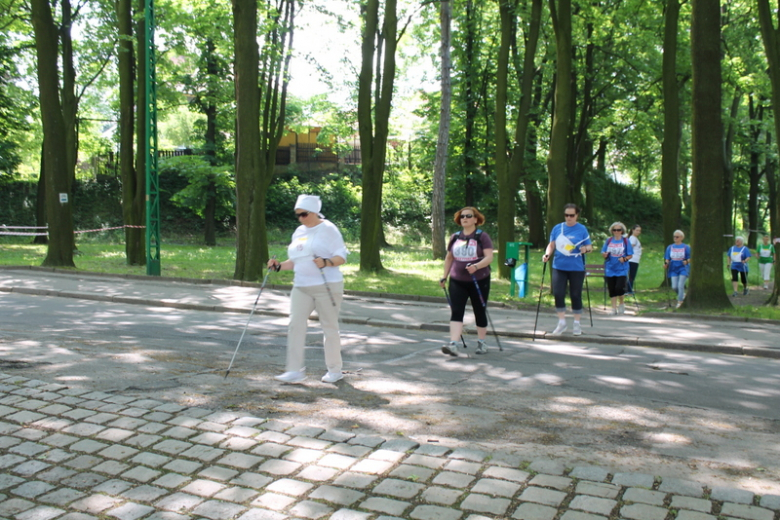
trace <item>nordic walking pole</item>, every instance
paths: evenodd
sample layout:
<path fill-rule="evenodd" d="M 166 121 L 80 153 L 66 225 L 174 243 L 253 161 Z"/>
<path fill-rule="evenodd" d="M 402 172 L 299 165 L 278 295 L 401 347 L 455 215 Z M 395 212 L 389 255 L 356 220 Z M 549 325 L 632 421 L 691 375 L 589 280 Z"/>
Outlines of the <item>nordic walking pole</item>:
<path fill-rule="evenodd" d="M 667 308 L 671 308 L 671 304 L 669 298 L 669 284 L 668 269 L 668 265 L 665 261 L 664 266 L 664 291 L 666 298 Z"/>
<path fill-rule="evenodd" d="M 444 293 L 448 303 L 448 305 L 451 311 L 452 311 L 452 306 L 450 297 L 446 287 L 443 287 Z M 463 336 L 461 333 L 460 337 L 463 344 L 464 349 L 467 349 L 467 345 Z"/>
<path fill-rule="evenodd" d="M 333 306 L 333 307 L 337 307 L 329 285 L 328 284 L 324 271 L 324 266 L 319 268 L 320 271 L 323 279 L 323 281 L 328 293 Z M 315 259 L 319 258 L 321 257 L 315 257 Z M 324 259 L 322 263 L 325 263 Z"/>
<path fill-rule="evenodd" d="M 248 319 L 239 340 L 224 378 L 227 378 L 231 369 L 237 353 L 242 342 L 244 336 L 247 330 L 248 326 L 255 311 L 257 304 L 265 286 L 272 269 L 268 268 L 260 289 L 257 296 L 252 308 Z M 272 255 L 272 259 L 276 259 L 276 255 Z"/>
<path fill-rule="evenodd" d="M 592 327 L 594 326 L 592 316 L 591 303 L 589 291 L 588 276 L 587 270 L 585 268 L 585 276 L 584 278 L 587 296 L 589 313 L 591 326 Z M 581 257 L 583 262 L 583 266 L 585 266 L 585 259 L 583 254 Z"/>
<path fill-rule="evenodd" d="M 477 289 L 479 297 L 484 309 L 495 338 L 500 351 L 503 351 L 503 347 L 501 346 L 499 338 L 497 334 L 491 318 L 488 312 L 486 302 L 482 294 L 481 290 L 474 274 L 471 274 L 472 279 Z"/>
<path fill-rule="evenodd" d="M 537 328 L 539 314 L 542 296 L 543 290 L 544 279 L 545 275 L 547 262 L 543 262 L 543 270 L 542 274 L 540 287 L 539 296 L 533 332 L 532 341 L 535 341 L 535 336 Z"/>

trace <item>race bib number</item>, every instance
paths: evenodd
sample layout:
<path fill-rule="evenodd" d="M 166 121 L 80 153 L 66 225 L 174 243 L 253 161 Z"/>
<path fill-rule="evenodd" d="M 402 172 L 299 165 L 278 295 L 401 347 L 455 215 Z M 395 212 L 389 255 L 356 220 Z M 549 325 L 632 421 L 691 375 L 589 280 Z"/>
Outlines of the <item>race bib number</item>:
<path fill-rule="evenodd" d="M 770 257 L 771 255 L 771 250 L 767 249 L 762 249 L 760 253 L 760 256 L 763 257 Z"/>
<path fill-rule="evenodd" d="M 676 248 L 672 247 L 670 251 L 670 259 L 674 261 L 681 261 L 685 259 L 685 249 L 683 248 Z"/>
<path fill-rule="evenodd" d="M 624 247 L 622 243 L 618 243 L 610 242 L 607 248 L 607 251 L 611 256 L 620 257 L 624 256 Z"/>
<path fill-rule="evenodd" d="M 477 243 L 475 239 L 463 240 L 457 239 L 453 245 L 452 252 L 454 259 L 463 262 L 472 262 L 480 259 L 477 255 Z"/>
<path fill-rule="evenodd" d="M 556 251 L 561 253 L 566 256 L 573 256 L 580 252 L 579 251 L 569 238 L 561 234 L 556 240 Z"/>
<path fill-rule="evenodd" d="M 742 257 L 741 252 L 737 251 L 735 251 L 731 253 L 731 260 L 733 263 L 737 263 L 742 262 Z"/>

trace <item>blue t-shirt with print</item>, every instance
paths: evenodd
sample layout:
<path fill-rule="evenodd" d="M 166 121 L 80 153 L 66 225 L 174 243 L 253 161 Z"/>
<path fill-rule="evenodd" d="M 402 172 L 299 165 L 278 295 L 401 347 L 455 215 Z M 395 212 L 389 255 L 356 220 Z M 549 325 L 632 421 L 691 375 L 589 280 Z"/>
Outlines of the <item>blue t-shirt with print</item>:
<path fill-rule="evenodd" d="M 683 276 L 689 276 L 689 265 L 685 265 L 684 261 L 690 261 L 690 246 L 686 244 L 672 244 L 667 247 L 664 257 L 664 259 L 668 261 L 668 277 Z"/>
<path fill-rule="evenodd" d="M 569 226 L 565 223 L 561 223 L 553 228 L 549 242 L 555 242 L 555 252 L 552 267 L 557 270 L 566 271 L 584 271 L 584 260 L 583 256 L 580 252 L 580 247 L 592 244 L 587 228 L 583 225 L 579 223 Z"/>
<path fill-rule="evenodd" d="M 729 248 L 727 255 L 731 262 L 730 269 L 741 272 L 747 272 L 748 268 L 747 263 L 743 262 L 752 256 L 749 249 L 743 245 L 742 247 L 733 246 Z"/>
<path fill-rule="evenodd" d="M 629 271 L 629 265 L 627 260 L 621 262 L 620 258 L 633 255 L 633 248 L 628 239 L 623 238 L 616 240 L 610 237 L 605 243 L 602 249 L 602 253 L 611 253 L 605 260 L 605 276 L 610 277 L 614 277 L 627 276 Z"/>

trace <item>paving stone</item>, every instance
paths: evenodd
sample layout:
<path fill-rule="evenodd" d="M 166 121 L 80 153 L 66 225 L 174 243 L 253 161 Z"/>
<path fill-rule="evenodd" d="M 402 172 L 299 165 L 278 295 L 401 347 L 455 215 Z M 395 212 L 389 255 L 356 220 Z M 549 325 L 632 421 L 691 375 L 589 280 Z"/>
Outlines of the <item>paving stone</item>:
<path fill-rule="evenodd" d="M 560 490 L 565 490 L 569 488 L 573 482 L 571 478 L 544 474 L 538 474 L 529 482 L 529 486 L 548 487 Z"/>
<path fill-rule="evenodd" d="M 35 507 L 35 503 L 21 498 L 14 498 L 0 502 L 0 517 L 9 518 L 29 509 Z"/>
<path fill-rule="evenodd" d="M 118 428 L 108 428 L 95 435 L 97 439 L 109 441 L 115 443 L 119 443 L 130 437 L 134 436 L 134 432 L 130 430 Z"/>
<path fill-rule="evenodd" d="M 293 462 L 276 459 L 269 459 L 262 463 L 256 470 L 259 471 L 279 476 L 292 474 L 301 468 L 301 465 Z"/>
<path fill-rule="evenodd" d="M 184 484 L 192 480 L 191 478 L 186 476 L 174 473 L 169 473 L 162 476 L 158 479 L 150 483 L 153 485 L 163 487 L 171 489 L 178 488 Z"/>
<path fill-rule="evenodd" d="M 61 430 L 61 433 L 70 434 L 82 437 L 88 437 L 93 436 L 106 429 L 104 426 L 96 424 L 92 424 L 82 422 L 78 423 L 75 423 Z"/>
<path fill-rule="evenodd" d="M 147 434 L 140 434 L 127 439 L 124 442 L 124 444 L 145 448 L 149 447 L 158 442 L 163 438 L 157 435 Z"/>
<path fill-rule="evenodd" d="M 371 448 L 375 448 L 386 442 L 385 438 L 375 435 L 360 434 L 347 441 L 348 444 L 352 444 L 364 446 Z"/>
<path fill-rule="evenodd" d="M 328 441 L 336 443 L 343 443 L 356 436 L 357 435 L 353 433 L 335 429 L 329 429 L 320 434 L 318 438 Z"/>
<path fill-rule="evenodd" d="M 604 498 L 616 498 L 621 490 L 620 486 L 608 483 L 582 481 L 577 483 L 575 490 L 575 493 L 589 495 Z"/>
<path fill-rule="evenodd" d="M 708 500 L 686 496 L 673 495 L 669 508 L 674 509 L 678 509 L 693 510 L 705 513 L 712 513 L 712 502 Z"/>
<path fill-rule="evenodd" d="M 134 485 L 124 480 L 116 479 L 112 479 L 104 482 L 95 487 L 92 491 L 100 493 L 104 493 L 113 496 L 117 496 Z"/>
<path fill-rule="evenodd" d="M 230 439 L 230 437 L 226 435 L 220 433 L 212 432 L 207 432 L 199 435 L 190 439 L 193 443 L 203 444 L 213 446 Z"/>
<path fill-rule="evenodd" d="M 148 421 L 142 419 L 130 417 L 121 417 L 107 425 L 108 427 L 115 428 L 130 430 L 136 430 L 140 427 L 146 424 Z"/>
<path fill-rule="evenodd" d="M 414 453 L 407 457 L 404 462 L 406 464 L 421 466 L 433 469 L 438 469 L 444 466 L 448 462 L 447 459 Z"/>
<path fill-rule="evenodd" d="M 223 465 L 246 470 L 254 466 L 259 464 L 265 460 L 264 458 L 251 455 L 244 453 L 231 453 L 221 459 L 216 463 Z M 304 461 L 296 461 L 300 463 Z"/>
<path fill-rule="evenodd" d="M 758 506 L 738 504 L 727 502 L 722 505 L 720 515 L 749 520 L 772 520 L 774 516 L 774 512 L 770 510 Z"/>
<path fill-rule="evenodd" d="M 141 417 L 144 419 L 151 422 L 164 422 L 169 420 L 174 415 L 159 411 L 154 411 Z"/>
<path fill-rule="evenodd" d="M 278 444 L 282 444 L 288 441 L 291 437 L 291 436 L 275 431 L 264 431 L 258 435 L 254 438 L 260 442 L 273 442 Z"/>
<path fill-rule="evenodd" d="M 547 506 L 533 503 L 526 502 L 521 504 L 515 511 L 512 516 L 512 518 L 520 520 L 554 520 L 558 512 L 557 508 Z"/>
<path fill-rule="evenodd" d="M 424 482 L 429 480 L 436 472 L 432 470 L 424 467 L 403 464 L 395 468 L 389 475 L 401 479 L 406 479 L 415 482 Z"/>
<path fill-rule="evenodd" d="M 129 461 L 135 464 L 138 464 L 153 468 L 157 468 L 171 461 L 170 457 L 148 452 L 142 452 L 138 453 L 136 449 L 137 454 Z"/>
<path fill-rule="evenodd" d="M 133 417 L 141 417 L 149 413 L 150 410 L 143 408 L 130 407 L 122 410 L 121 414 Z"/>
<path fill-rule="evenodd" d="M 11 471 L 14 473 L 24 477 L 29 477 L 46 469 L 52 466 L 51 465 L 42 461 L 30 460 L 25 462 L 14 467 Z"/>
<path fill-rule="evenodd" d="M 52 449 L 38 457 L 41 460 L 55 464 L 61 463 L 70 459 L 75 456 L 73 453 L 57 448 Z"/>
<path fill-rule="evenodd" d="M 158 451 L 172 455 L 176 455 L 181 454 L 192 447 L 193 445 L 187 442 L 171 439 L 167 439 L 153 446 L 154 451 Z"/>
<path fill-rule="evenodd" d="M 760 500 L 760 505 L 763 507 L 775 510 L 780 510 L 780 495 L 763 495 Z"/>
<path fill-rule="evenodd" d="M 667 493 L 673 493 L 676 495 L 684 495 L 694 497 L 702 497 L 704 494 L 704 487 L 700 484 L 693 481 L 682 479 L 665 477 L 662 481 L 657 490 Z"/>
<path fill-rule="evenodd" d="M 204 465 L 200 462 L 174 459 L 162 468 L 166 470 L 184 474 L 191 474 L 196 472 Z"/>
<path fill-rule="evenodd" d="M 33 457 L 50 449 L 48 446 L 34 442 L 23 442 L 12 447 L 7 450 L 8 452 L 13 453 L 27 457 Z"/>
<path fill-rule="evenodd" d="M 84 421 L 86 422 L 98 424 L 103 424 L 107 422 L 115 420 L 119 417 L 117 414 L 111 413 L 98 413 L 85 418 Z"/>
<path fill-rule="evenodd" d="M 676 516 L 676 520 L 716 520 L 716 516 L 696 511 L 680 510 Z"/>
<path fill-rule="evenodd" d="M 454 459 L 458 459 L 470 461 L 475 462 L 482 462 L 488 457 L 488 453 L 484 451 L 475 449 L 465 448 L 459 448 L 448 454 L 448 458 Z"/>
<path fill-rule="evenodd" d="M 312 484 L 292 479 L 285 478 L 276 481 L 267 486 L 266 489 L 270 491 L 284 494 L 299 497 L 307 493 L 314 485 Z"/>
<path fill-rule="evenodd" d="M 322 457 L 322 451 L 304 448 L 299 448 L 291 451 L 283 456 L 284 459 L 303 464 L 307 464 L 313 462 Z"/>
<path fill-rule="evenodd" d="M 630 472 L 632 473 L 615 473 L 612 479 L 612 483 L 626 487 L 639 487 L 649 489 L 653 487 L 655 479 L 652 475 Z"/>
<path fill-rule="evenodd" d="M 330 520 L 368 520 L 372 514 L 366 513 L 344 508 L 336 511 L 331 515 Z"/>
<path fill-rule="evenodd" d="M 504 515 L 510 506 L 511 500 L 504 498 L 493 498 L 486 495 L 475 493 L 470 493 L 460 504 L 461 509 L 469 511 L 474 511 L 496 515 Z"/>
<path fill-rule="evenodd" d="M 126 472 L 121 475 L 124 478 L 128 478 L 140 482 L 145 483 L 158 478 L 161 472 L 140 466 L 133 468 Z"/>
<path fill-rule="evenodd" d="M 468 487 L 475 479 L 475 477 L 467 474 L 446 471 L 438 474 L 432 481 L 434 484 L 453 487 L 462 489 Z"/>
<path fill-rule="evenodd" d="M 259 429 L 246 426 L 235 426 L 223 430 L 219 430 L 231 436 L 249 438 L 253 438 L 261 432 Z M 204 424 L 200 426 L 203 428 Z"/>
<path fill-rule="evenodd" d="M 371 497 L 360 504 L 360 508 L 396 516 L 403 514 L 404 511 L 409 508 L 411 504 L 402 501 L 379 497 Z"/>
<path fill-rule="evenodd" d="M 620 515 L 626 519 L 639 520 L 664 520 L 668 512 L 666 508 L 648 505 L 646 504 L 631 504 L 629 505 L 624 505 L 620 510 Z"/>
<path fill-rule="evenodd" d="M 63 418 L 55 417 L 47 417 L 45 418 L 30 424 L 37 429 L 42 430 L 52 430 L 57 431 L 63 429 L 72 424 L 72 421 Z"/>
<path fill-rule="evenodd" d="M 123 405 L 108 403 L 95 409 L 102 413 L 107 413 L 117 417 L 119 412 L 123 412 L 127 407 Z"/>
<path fill-rule="evenodd" d="M 64 463 L 65 465 L 74 469 L 81 470 L 89 469 L 104 461 L 102 459 L 92 455 L 81 455 L 69 460 Z"/>
<path fill-rule="evenodd" d="M 379 475 L 386 473 L 394 466 L 394 463 L 388 461 L 364 459 L 358 462 L 350 468 L 352 470 L 350 471 Z"/>
<path fill-rule="evenodd" d="M 26 458 L 18 455 L 6 454 L 0 456 L 0 469 L 10 468 L 11 467 L 19 464 L 27 460 Z"/>
<path fill-rule="evenodd" d="M 264 487 L 274 480 L 266 475 L 250 472 L 246 472 L 241 474 L 229 482 L 232 484 L 247 487 L 254 489 L 260 489 Z"/>
<path fill-rule="evenodd" d="M 457 520 L 461 517 L 463 513 L 454 509 L 430 505 L 419 505 L 409 514 L 410 518 L 417 520 Z"/>
<path fill-rule="evenodd" d="M 448 447 L 430 443 L 428 444 L 423 444 L 415 450 L 415 454 L 436 457 L 440 457 L 444 456 L 451 451 Z"/>
<path fill-rule="evenodd" d="M 25 479 L 18 477 L 5 473 L 0 473 L 0 490 L 3 489 L 15 486 L 21 483 L 25 482 Z"/>
<path fill-rule="evenodd" d="M 0 438 L 0 449 L 6 449 L 24 442 L 20 439 L 8 436 L 4 436 Z"/>
<path fill-rule="evenodd" d="M 184 515 L 172 512 L 164 511 L 158 511 L 145 519 L 146 520 L 190 520 L 190 515 Z"/>
<path fill-rule="evenodd" d="M 30 481 L 20 485 L 12 490 L 11 493 L 18 496 L 31 499 L 51 491 L 55 486 L 42 481 Z"/>
<path fill-rule="evenodd" d="M 318 502 L 305 500 L 298 503 L 290 509 L 290 513 L 295 516 L 315 520 L 327 515 L 333 511 L 333 508 Z"/>
<path fill-rule="evenodd" d="M 239 471 L 229 468 L 218 466 L 209 466 L 197 474 L 202 478 L 220 481 L 228 481 L 238 475 Z"/>
<path fill-rule="evenodd" d="M 39 506 L 15 515 L 15 520 L 49 520 L 60 516 L 67 511 L 64 510 L 48 506 Z"/>
<path fill-rule="evenodd" d="M 294 426 L 284 432 L 287 434 L 293 436 L 298 436 L 314 438 L 325 432 L 325 429 L 323 428 L 311 426 L 300 425 L 298 426 Z"/>
<path fill-rule="evenodd" d="M 214 500 L 209 500 L 199 505 L 193 509 L 192 514 L 211 519 L 212 520 L 229 520 L 238 516 L 247 510 L 247 508 L 243 506 L 229 502 Z"/>
<path fill-rule="evenodd" d="M 385 450 L 394 451 L 400 452 L 404 454 L 412 450 L 417 448 L 420 444 L 418 442 L 406 439 L 392 439 L 385 442 L 381 445 L 381 449 Z"/>
<path fill-rule="evenodd" d="M 321 481 L 326 481 L 331 480 L 340 472 L 336 469 L 323 467 L 316 465 L 312 465 L 306 467 L 298 473 L 298 477 L 306 480 Z"/>
<path fill-rule="evenodd" d="M 528 486 L 519 497 L 520 501 L 532 502 L 550 506 L 557 507 L 563 502 L 567 495 L 566 493 L 560 491 L 530 486 Z"/>
<path fill-rule="evenodd" d="M 108 515 L 117 518 L 120 520 L 135 520 L 151 513 L 155 511 L 154 507 L 128 502 L 105 513 Z"/>
<path fill-rule="evenodd" d="M 333 444 L 327 441 L 306 437 L 298 436 L 293 438 L 286 442 L 287 445 L 296 447 L 312 449 L 317 450 L 325 450 Z"/>
<path fill-rule="evenodd" d="M 460 498 L 463 493 L 462 491 L 438 486 L 429 486 L 422 492 L 421 499 L 425 502 L 446 505 L 452 505 Z"/>
<path fill-rule="evenodd" d="M 528 467 L 529 470 L 542 474 L 561 476 L 565 473 L 565 466 L 560 462 L 547 459 L 539 459 L 532 462 Z"/>
<path fill-rule="evenodd" d="M 258 445 L 258 442 L 252 439 L 239 437 L 230 437 L 218 446 L 223 449 L 228 449 L 236 451 L 246 451 Z"/>
<path fill-rule="evenodd" d="M 69 507 L 76 510 L 91 514 L 99 514 L 113 507 L 122 502 L 122 500 L 118 498 L 100 494 L 94 494 L 71 503 Z"/>
<path fill-rule="evenodd" d="M 61 481 L 61 484 L 71 487 L 90 490 L 99 484 L 106 481 L 107 477 L 91 472 L 82 472 Z"/>
<path fill-rule="evenodd" d="M 206 446 L 196 445 L 181 453 L 181 456 L 187 458 L 192 458 L 200 460 L 204 462 L 210 462 L 224 455 L 225 450 L 217 449 Z"/>
<path fill-rule="evenodd" d="M 45 401 L 34 399 L 29 399 L 22 401 L 18 402 L 15 406 L 26 410 L 38 410 L 38 409 L 48 405 L 49 404 Z"/>
<path fill-rule="evenodd" d="M 181 492 L 208 498 L 227 487 L 223 484 L 209 480 L 201 479 L 191 481 L 188 485 L 181 489 Z"/>
<path fill-rule="evenodd" d="M 252 449 L 251 453 L 256 455 L 268 457 L 276 458 L 289 451 L 292 449 L 291 447 L 273 442 L 267 442 L 262 444 L 261 444 Z"/>
<path fill-rule="evenodd" d="M 216 494 L 213 498 L 236 503 L 245 503 L 250 501 L 257 497 L 260 492 L 256 490 L 240 487 L 229 487 Z"/>
<path fill-rule="evenodd" d="M 55 467 L 40 473 L 36 477 L 37 479 L 52 483 L 56 483 L 69 477 L 76 474 L 76 471 L 61 466 L 59 467 Z"/>
<path fill-rule="evenodd" d="M 71 445 L 69 448 L 74 451 L 88 453 L 94 453 L 109 447 L 109 445 L 107 444 L 89 439 L 85 439 Z"/>
<path fill-rule="evenodd" d="M 583 512 L 579 511 L 567 510 L 560 518 L 560 520 L 606 520 L 606 517 L 601 516 Z"/>
<path fill-rule="evenodd" d="M 190 511 L 205 500 L 203 498 L 193 495 L 181 492 L 178 492 L 161 499 L 154 504 L 158 508 L 169 511 L 184 513 Z"/>
<path fill-rule="evenodd" d="M 744 490 L 734 488 L 722 487 L 713 487 L 710 496 L 711 500 L 717 500 L 725 502 L 730 502 L 742 504 L 752 504 L 753 502 L 754 493 Z"/>
<path fill-rule="evenodd" d="M 261 495 L 254 500 L 250 505 L 257 507 L 257 506 L 279 511 L 285 509 L 297 501 L 297 498 L 272 492 L 268 492 Z"/>
<path fill-rule="evenodd" d="M 153 502 L 162 496 L 168 493 L 168 490 L 163 488 L 150 485 L 143 485 L 124 491 L 121 495 L 125 498 L 131 501 L 149 503 Z"/>
<path fill-rule="evenodd" d="M 158 434 L 164 430 L 168 427 L 168 425 L 161 423 L 148 422 L 148 423 L 136 429 L 139 433 Z"/>
<path fill-rule="evenodd" d="M 482 465 L 478 463 L 470 462 L 463 460 L 451 460 L 443 467 L 448 471 L 452 471 L 461 473 L 465 473 L 471 475 L 475 475 L 479 472 L 482 467 Z"/>
<path fill-rule="evenodd" d="M 486 494 L 494 497 L 497 496 L 510 498 L 522 487 L 518 484 L 500 480 L 484 478 L 477 481 L 471 492 Z"/>
<path fill-rule="evenodd" d="M 140 400 L 136 400 L 131 403 L 133 407 L 145 408 L 150 409 L 156 409 L 165 403 L 152 399 L 142 399 Z"/>
<path fill-rule="evenodd" d="M 407 499 L 411 499 L 420 493 L 425 487 L 424 485 L 408 481 L 389 478 L 382 481 L 372 490 L 374 494 L 387 495 L 398 498 Z"/>
<path fill-rule="evenodd" d="M 183 416 L 178 414 L 166 422 L 170 425 L 175 425 L 190 428 L 196 428 L 199 424 L 203 422 L 202 420 L 194 417 Z"/>
<path fill-rule="evenodd" d="M 317 488 L 309 495 L 310 498 L 323 500 L 343 506 L 349 506 L 362 499 L 366 494 L 354 490 L 335 486 L 325 485 Z"/>
<path fill-rule="evenodd" d="M 318 461 L 318 465 L 342 469 L 347 469 L 359 460 L 356 458 L 334 453 L 328 453 Z"/>
<path fill-rule="evenodd" d="M 617 504 L 616 500 L 602 498 L 585 495 L 576 495 L 569 505 L 569 509 L 580 510 L 605 516 L 610 516 L 610 514 Z"/>
<path fill-rule="evenodd" d="M 236 520 L 284 520 L 289 517 L 285 515 L 264 509 L 260 508 L 254 508 L 249 510 Z M 155 519 L 148 519 L 151 520 L 157 520 Z M 167 519 L 160 519 L 163 520 L 169 520 Z"/>
<path fill-rule="evenodd" d="M 179 440 L 187 439 L 198 434 L 198 431 L 194 429 L 179 426 L 175 426 L 165 431 L 160 434 L 164 437 L 169 437 L 175 439 L 181 439 Z"/>
<path fill-rule="evenodd" d="M 505 480 L 521 483 L 525 482 L 530 477 L 529 473 L 524 471 L 510 468 L 491 466 L 482 473 L 483 477 Z"/>
<path fill-rule="evenodd" d="M 27 440 L 36 441 L 46 437 L 48 433 L 35 428 L 20 428 L 12 433 L 12 435 Z"/>
<path fill-rule="evenodd" d="M 118 460 L 123 460 L 136 454 L 139 453 L 139 450 L 129 447 L 117 444 L 116 444 L 99 452 L 98 455 L 111 459 Z"/>
<path fill-rule="evenodd" d="M 344 443 L 340 443 L 334 445 L 327 449 L 327 451 L 340 454 L 357 458 L 359 458 L 371 453 L 372 452 L 371 448 L 359 445 L 352 445 Z"/>
<path fill-rule="evenodd" d="M 609 474 L 609 471 L 603 468 L 595 466 L 576 466 L 568 475 L 569 477 L 584 480 L 599 482 L 605 482 Z"/>
<path fill-rule="evenodd" d="M 629 488 L 624 493 L 622 498 L 623 502 L 635 502 L 658 506 L 663 506 L 666 494 L 662 492 L 649 490 L 640 488 Z"/>

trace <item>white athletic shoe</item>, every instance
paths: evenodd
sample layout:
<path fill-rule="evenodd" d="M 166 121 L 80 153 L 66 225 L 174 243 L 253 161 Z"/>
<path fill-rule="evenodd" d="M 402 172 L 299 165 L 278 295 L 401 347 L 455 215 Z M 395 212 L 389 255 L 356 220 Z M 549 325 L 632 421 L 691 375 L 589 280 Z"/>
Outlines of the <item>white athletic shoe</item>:
<path fill-rule="evenodd" d="M 485 340 L 478 340 L 478 341 L 475 353 L 478 354 L 487 354 L 488 352 Z"/>
<path fill-rule="evenodd" d="M 582 331 L 580 323 L 575 321 L 573 324 L 573 335 L 576 336 L 580 336 L 582 333 Z"/>
<path fill-rule="evenodd" d="M 305 368 L 298 371 L 289 371 L 275 377 L 276 380 L 286 383 L 292 384 L 296 384 L 301 382 L 306 379 Z"/>
<path fill-rule="evenodd" d="M 766 283 L 763 287 L 765 290 L 770 288 L 768 286 Z"/>
<path fill-rule="evenodd" d="M 335 383 L 343 379 L 343 374 L 341 371 L 335 372 L 328 371 L 321 379 L 322 382 L 327 383 Z"/>
<path fill-rule="evenodd" d="M 610 315 L 616 315 L 618 314 L 618 310 L 615 308 L 611 308 L 608 313 Z"/>
<path fill-rule="evenodd" d="M 625 313 L 625 305 L 623 304 L 619 304 L 618 308 L 617 313 L 622 315 L 623 314 Z"/>
<path fill-rule="evenodd" d="M 451 341 L 442 347 L 442 352 L 446 354 L 448 354 L 452 356 L 458 356 L 458 347 L 456 342 L 455 341 Z"/>
<path fill-rule="evenodd" d="M 559 322 L 555 329 L 554 330 L 551 334 L 553 336 L 559 336 L 564 333 L 567 329 L 567 326 L 565 322 L 566 321 L 562 322 Z"/>
<path fill-rule="evenodd" d="M 683 305 L 683 301 L 678 301 L 676 305 L 677 310 L 678 309 Z"/>

